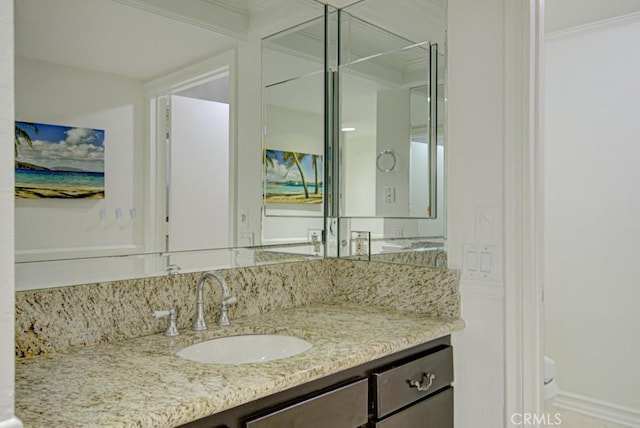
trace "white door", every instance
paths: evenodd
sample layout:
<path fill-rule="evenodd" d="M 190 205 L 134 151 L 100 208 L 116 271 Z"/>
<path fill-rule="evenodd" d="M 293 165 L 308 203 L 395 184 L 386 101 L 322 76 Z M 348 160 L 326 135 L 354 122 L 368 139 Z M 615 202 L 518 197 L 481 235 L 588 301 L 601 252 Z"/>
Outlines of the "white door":
<path fill-rule="evenodd" d="M 229 247 L 230 237 L 229 210 L 229 104 L 181 96 L 171 95 L 170 118 L 168 216 L 167 230 L 168 234 L 168 250 L 173 251 Z"/>

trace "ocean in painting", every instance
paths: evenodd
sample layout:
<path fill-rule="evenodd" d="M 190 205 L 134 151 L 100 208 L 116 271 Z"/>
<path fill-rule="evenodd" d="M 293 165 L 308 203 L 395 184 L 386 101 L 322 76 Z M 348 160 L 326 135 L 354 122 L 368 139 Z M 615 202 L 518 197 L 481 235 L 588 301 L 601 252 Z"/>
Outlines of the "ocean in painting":
<path fill-rule="evenodd" d="M 104 188 L 104 173 L 96 172 L 60 171 L 36 170 L 16 169 L 15 179 L 16 186 L 27 187 L 44 187 L 63 188 L 67 189 L 72 188 L 90 188 L 99 189 Z"/>
<path fill-rule="evenodd" d="M 304 186 L 300 183 L 267 183 L 266 187 L 267 193 L 274 194 L 283 194 L 300 193 L 304 193 Z M 307 183 L 307 188 L 310 194 L 315 192 L 315 183 Z M 318 187 L 321 194 L 323 190 L 323 185 L 320 183 Z"/>
<path fill-rule="evenodd" d="M 309 198 L 305 197 L 304 186 L 300 183 L 275 183 L 271 182 L 265 184 L 265 195 L 264 199 L 265 203 L 293 204 L 321 204 L 323 199 L 323 188 L 322 183 L 319 183 L 318 188 L 318 193 L 315 193 L 316 188 L 315 183 L 307 183 L 307 187 Z"/>
<path fill-rule="evenodd" d="M 100 172 L 70 171 L 38 170 L 21 169 L 15 168 L 15 178 L 16 196 L 24 198 L 85 198 L 100 199 L 104 198 L 104 173 Z"/>

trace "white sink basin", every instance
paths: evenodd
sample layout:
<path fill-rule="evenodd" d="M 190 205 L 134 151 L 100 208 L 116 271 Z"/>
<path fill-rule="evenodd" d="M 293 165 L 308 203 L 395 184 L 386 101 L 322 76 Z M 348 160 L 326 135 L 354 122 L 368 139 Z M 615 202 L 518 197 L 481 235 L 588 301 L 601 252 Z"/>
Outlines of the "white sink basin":
<path fill-rule="evenodd" d="M 198 343 L 184 348 L 176 353 L 180 357 L 198 362 L 216 364 L 242 364 L 271 361 L 296 355 L 311 348 L 312 344 L 296 337 L 283 335 L 240 335 L 217 338 Z"/>

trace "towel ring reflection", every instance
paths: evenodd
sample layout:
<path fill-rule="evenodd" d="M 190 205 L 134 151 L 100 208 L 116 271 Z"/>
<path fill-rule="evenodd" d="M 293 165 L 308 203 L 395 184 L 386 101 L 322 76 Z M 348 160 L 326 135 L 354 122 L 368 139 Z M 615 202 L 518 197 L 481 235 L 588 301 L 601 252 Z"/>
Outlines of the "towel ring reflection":
<path fill-rule="evenodd" d="M 382 150 L 377 156 L 376 162 L 376 166 L 379 171 L 387 173 L 392 171 L 395 169 L 397 161 L 395 153 L 391 150 Z M 387 168 L 383 168 L 381 165 L 381 157 L 384 162 L 387 158 L 391 158 L 391 165 Z"/>

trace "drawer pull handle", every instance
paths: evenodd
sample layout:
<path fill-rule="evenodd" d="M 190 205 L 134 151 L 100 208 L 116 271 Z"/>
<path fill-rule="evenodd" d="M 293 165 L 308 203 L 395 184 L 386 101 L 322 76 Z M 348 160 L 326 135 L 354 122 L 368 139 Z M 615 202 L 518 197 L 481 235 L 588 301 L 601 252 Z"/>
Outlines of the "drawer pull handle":
<path fill-rule="evenodd" d="M 423 373 L 422 382 L 410 379 L 408 381 L 411 388 L 415 387 L 418 391 L 423 392 L 428 390 L 432 385 L 435 378 L 435 374 L 427 373 Z"/>

